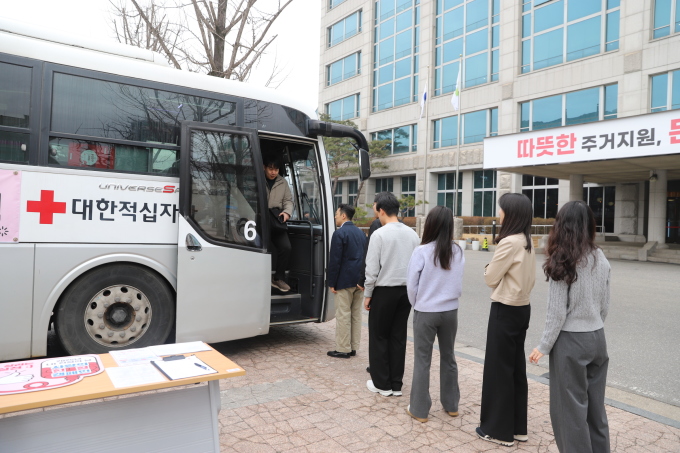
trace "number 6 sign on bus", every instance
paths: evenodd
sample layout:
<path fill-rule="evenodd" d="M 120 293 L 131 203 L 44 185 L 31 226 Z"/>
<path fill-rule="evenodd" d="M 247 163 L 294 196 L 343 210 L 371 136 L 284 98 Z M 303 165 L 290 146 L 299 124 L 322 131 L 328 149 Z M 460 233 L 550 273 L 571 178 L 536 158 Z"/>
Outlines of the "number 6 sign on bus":
<path fill-rule="evenodd" d="M 0 170 L 0 242 L 18 242 L 19 238 L 20 200 L 21 182 L 21 171 Z"/>

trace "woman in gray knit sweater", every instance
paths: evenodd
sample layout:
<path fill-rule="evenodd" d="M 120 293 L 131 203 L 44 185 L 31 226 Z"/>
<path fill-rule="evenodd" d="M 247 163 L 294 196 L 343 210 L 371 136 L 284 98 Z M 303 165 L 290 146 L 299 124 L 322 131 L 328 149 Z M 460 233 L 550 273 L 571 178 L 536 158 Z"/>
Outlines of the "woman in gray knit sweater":
<path fill-rule="evenodd" d="M 594 244 L 596 224 L 592 210 L 582 201 L 571 201 L 564 205 L 557 215 L 548 242 L 544 272 L 550 283 L 547 307 L 546 324 L 540 344 L 530 353 L 529 360 L 535 363 L 544 355 L 549 354 L 550 400 L 551 420 L 558 449 L 562 453 L 608 453 L 610 449 L 609 429 L 604 403 L 607 369 L 609 360 L 603 326 L 609 308 L 610 292 L 610 266 L 602 250 Z"/>

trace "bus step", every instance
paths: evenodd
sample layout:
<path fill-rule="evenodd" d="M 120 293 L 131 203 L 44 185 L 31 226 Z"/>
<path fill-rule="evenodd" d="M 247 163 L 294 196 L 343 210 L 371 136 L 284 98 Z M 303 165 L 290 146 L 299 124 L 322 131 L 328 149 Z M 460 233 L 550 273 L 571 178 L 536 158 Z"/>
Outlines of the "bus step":
<path fill-rule="evenodd" d="M 300 318 L 301 308 L 301 294 L 289 294 L 287 295 L 271 295 L 271 315 L 272 323 L 274 315 L 293 315 Z"/>

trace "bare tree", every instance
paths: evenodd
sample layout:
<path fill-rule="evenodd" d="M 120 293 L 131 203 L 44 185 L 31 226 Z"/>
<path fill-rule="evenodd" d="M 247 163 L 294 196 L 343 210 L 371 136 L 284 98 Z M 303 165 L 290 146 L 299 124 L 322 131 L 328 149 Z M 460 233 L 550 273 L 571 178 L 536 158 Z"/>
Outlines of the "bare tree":
<path fill-rule="evenodd" d="M 242 81 L 247 80 L 277 36 L 269 34 L 271 27 L 285 9 L 294 0 L 269 0 L 267 5 L 260 7 L 265 0 L 160 0 L 111 0 L 114 31 L 119 42 L 159 52 L 176 68 L 205 73 L 212 76 Z M 278 83 L 283 71 L 275 62 L 267 85 Z"/>

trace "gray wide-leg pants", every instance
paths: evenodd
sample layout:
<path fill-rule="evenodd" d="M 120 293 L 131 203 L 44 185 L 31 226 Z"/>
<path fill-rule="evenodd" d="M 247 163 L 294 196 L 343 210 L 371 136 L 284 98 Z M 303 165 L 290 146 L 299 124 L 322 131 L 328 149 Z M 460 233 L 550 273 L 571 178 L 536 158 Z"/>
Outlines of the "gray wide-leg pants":
<path fill-rule="evenodd" d="M 429 390 L 430 382 L 430 371 L 434 338 L 437 337 L 440 353 L 440 400 L 445 411 L 457 413 L 460 396 L 458 381 L 458 369 L 454 353 L 454 345 L 457 329 L 457 309 L 444 312 L 422 312 L 414 310 L 413 324 L 414 344 L 414 368 L 412 386 L 410 398 L 410 411 L 414 416 L 427 419 L 432 403 Z"/>
<path fill-rule="evenodd" d="M 561 331 L 549 355 L 550 401 L 550 414 L 557 446 L 561 453 L 610 453 L 610 442 L 608 422 L 604 404 L 608 359 L 604 328 L 593 332 L 571 332 Z"/>

